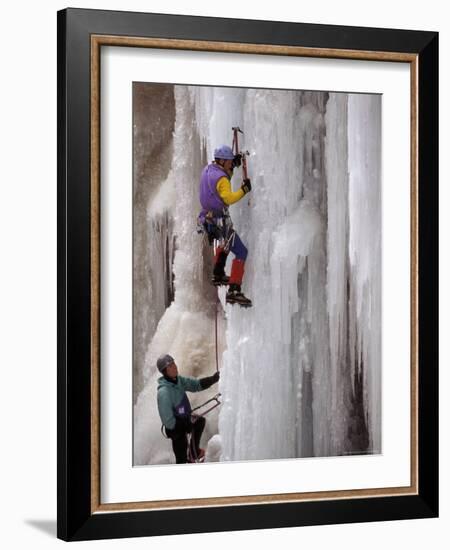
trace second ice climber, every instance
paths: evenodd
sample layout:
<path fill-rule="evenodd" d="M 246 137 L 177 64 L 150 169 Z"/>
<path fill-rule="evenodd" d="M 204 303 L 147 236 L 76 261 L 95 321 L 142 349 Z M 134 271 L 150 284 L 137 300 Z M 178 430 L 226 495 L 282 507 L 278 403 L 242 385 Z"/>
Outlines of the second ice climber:
<path fill-rule="evenodd" d="M 204 456 L 204 450 L 200 448 L 200 441 L 206 422 L 204 416 L 196 416 L 192 414 L 191 406 L 185 391 L 196 392 L 208 389 L 208 388 L 219 381 L 219 371 L 211 376 L 198 379 L 179 375 L 177 366 L 172 356 L 166 354 L 158 358 L 157 367 L 162 375 L 158 380 L 157 399 L 158 411 L 167 436 L 171 441 L 177 464 L 191 462 L 200 462 Z M 188 448 L 188 433 L 191 434 L 189 451 Z"/>
<path fill-rule="evenodd" d="M 200 201 L 202 208 L 199 217 L 199 222 L 203 227 L 208 235 L 210 245 L 214 240 L 218 241 L 214 262 L 213 279 L 213 285 L 229 285 L 226 297 L 226 302 L 232 304 L 236 303 L 244 307 L 252 306 L 251 300 L 244 295 L 241 288 L 248 251 L 233 226 L 229 213 L 228 206 L 237 202 L 252 190 L 250 179 L 244 179 L 240 188 L 236 191 L 232 191 L 231 178 L 235 167 L 240 165 L 241 155 L 235 155 L 230 147 L 225 144 L 214 150 L 214 161 L 206 166 L 202 173 L 200 181 Z M 230 276 L 225 275 L 225 265 L 230 250 L 234 255 Z"/>

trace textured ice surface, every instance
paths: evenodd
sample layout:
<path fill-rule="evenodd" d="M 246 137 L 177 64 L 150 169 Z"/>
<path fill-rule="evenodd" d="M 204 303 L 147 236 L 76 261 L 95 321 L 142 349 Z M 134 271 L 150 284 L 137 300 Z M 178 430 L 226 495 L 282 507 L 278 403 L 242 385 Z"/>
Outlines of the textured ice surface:
<path fill-rule="evenodd" d="M 215 433 L 207 452 L 207 460 L 243 460 L 381 452 L 381 224 L 380 139 L 381 101 L 379 96 L 200 87 L 176 87 L 176 117 L 171 172 L 148 209 L 150 221 L 168 211 L 176 241 L 173 266 L 175 300 L 162 316 L 155 333 L 150 335 L 144 368 L 146 384 L 135 405 L 135 465 L 173 461 L 169 443 L 161 438 L 160 423 L 156 408 L 156 357 L 167 352 L 175 356 L 183 374 L 210 375 L 215 369 L 214 315 L 215 301 L 207 276 L 212 254 L 195 232 L 199 175 L 203 164 L 212 159 L 214 148 L 224 143 L 231 145 L 231 127 L 238 125 L 244 132 L 240 144 L 250 151 L 249 164 L 252 192 L 230 208 L 235 227 L 249 250 L 243 290 L 253 301 L 253 309 L 226 306 L 219 311 L 219 324 L 222 406 L 209 415 L 203 445 Z M 193 403 L 205 401 L 218 386 L 194 396 Z M 240 185 L 242 176 L 239 169 L 232 179 L 235 190 Z"/>

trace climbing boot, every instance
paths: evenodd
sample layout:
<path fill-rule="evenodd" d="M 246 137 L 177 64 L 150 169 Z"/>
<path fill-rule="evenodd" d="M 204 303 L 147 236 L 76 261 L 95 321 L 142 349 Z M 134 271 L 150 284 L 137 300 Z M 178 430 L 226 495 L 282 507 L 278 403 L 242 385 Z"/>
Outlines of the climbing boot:
<path fill-rule="evenodd" d="M 205 450 L 201 448 L 199 448 L 199 449 L 196 460 L 198 462 L 204 462 L 205 456 Z"/>
<path fill-rule="evenodd" d="M 195 456 L 193 451 L 192 453 L 192 450 L 189 454 L 188 461 L 190 463 L 200 463 L 204 462 L 205 458 L 205 450 L 201 448 L 199 448 L 198 452 Z"/>
<path fill-rule="evenodd" d="M 252 301 L 243 294 L 239 285 L 234 284 L 230 284 L 229 290 L 226 295 L 226 303 L 233 304 L 238 304 L 242 307 L 252 307 Z"/>
<path fill-rule="evenodd" d="M 211 281 L 214 286 L 218 286 L 227 285 L 229 284 L 229 277 L 224 273 L 222 274 L 214 274 Z"/>

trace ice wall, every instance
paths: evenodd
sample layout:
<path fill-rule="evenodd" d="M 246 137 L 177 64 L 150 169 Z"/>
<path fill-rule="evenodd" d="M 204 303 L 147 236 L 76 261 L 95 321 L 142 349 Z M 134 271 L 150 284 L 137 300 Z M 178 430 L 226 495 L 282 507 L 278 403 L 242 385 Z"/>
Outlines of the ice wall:
<path fill-rule="evenodd" d="M 348 204 L 349 200 L 348 187 L 348 101 L 348 94 L 330 94 L 326 115 L 326 162 L 328 203 L 327 208 L 327 303 L 329 330 L 329 380 L 327 385 L 329 393 L 329 410 L 333 412 L 329 419 L 331 427 L 330 450 L 333 454 L 342 454 L 347 440 L 348 410 L 346 391 L 351 385 L 349 357 L 349 324 L 348 320 L 349 288 L 349 217 Z"/>
<path fill-rule="evenodd" d="M 381 452 L 381 306 L 381 106 L 381 95 L 350 94 L 348 102 L 349 217 L 351 221 L 349 236 L 349 258 L 351 275 L 350 316 L 350 363 L 353 369 L 353 422 L 349 428 L 354 432 L 361 433 L 361 425 L 363 421 L 367 428 L 367 441 L 368 449 L 373 452 Z"/>
<path fill-rule="evenodd" d="M 253 308 L 241 309 L 236 306 L 219 306 L 219 362 L 221 366 L 220 390 L 224 398 L 219 417 L 210 416 L 203 444 L 214 434 L 207 456 L 223 460 L 242 460 L 335 455 L 381 451 L 380 385 L 381 381 L 381 299 L 380 134 L 381 104 L 378 96 L 304 92 L 176 86 L 176 114 L 172 166 L 161 195 L 149 209 L 152 220 L 161 203 L 173 214 L 174 252 L 174 301 L 164 313 L 149 344 L 145 364 L 145 386 L 135 406 L 135 464 L 172 462 L 169 443 L 161 439 L 159 419 L 156 409 L 156 357 L 164 351 L 174 354 L 185 373 L 196 375 L 210 374 L 215 363 L 214 320 L 216 304 L 209 280 L 212 253 L 195 232 L 195 217 L 198 210 L 198 182 L 203 164 L 212 160 L 214 148 L 224 143 L 231 144 L 233 125 L 242 127 L 241 145 L 250 151 L 249 164 L 252 192 L 229 209 L 236 229 L 249 250 L 243 290 L 253 301 Z M 240 186 L 242 176 L 238 170 L 233 179 L 234 189 Z"/>
<path fill-rule="evenodd" d="M 380 174 L 379 123 L 381 116 L 379 97 L 373 96 L 284 91 L 195 88 L 190 91 L 195 102 L 198 127 L 210 157 L 214 146 L 232 139 L 226 137 L 232 126 L 239 125 L 245 134 L 241 144 L 252 152 L 249 163 L 253 189 L 249 197 L 231 207 L 232 217 L 239 233 L 249 248 L 244 290 L 255 306 L 249 311 L 227 306 L 226 350 L 224 354 L 221 387 L 224 398 L 219 424 L 223 460 L 237 460 L 305 456 L 323 456 L 380 451 L 380 332 L 370 330 L 375 324 L 380 328 Z M 235 187 L 240 184 L 235 174 Z"/>
<path fill-rule="evenodd" d="M 326 237 L 324 151 L 324 110 L 327 94 L 317 94 L 260 90 L 240 92 L 244 101 L 241 127 L 245 133 L 243 145 L 252 152 L 249 163 L 253 189 L 250 197 L 231 207 L 232 216 L 237 230 L 250 249 L 243 289 L 253 300 L 254 308 L 245 311 L 227 306 L 227 348 L 224 355 L 221 388 L 225 398 L 220 417 L 219 431 L 222 441 L 222 460 L 239 460 L 321 455 L 329 453 L 329 392 L 326 385 L 329 352 L 326 301 Z M 208 101 L 209 108 L 217 108 Z"/>

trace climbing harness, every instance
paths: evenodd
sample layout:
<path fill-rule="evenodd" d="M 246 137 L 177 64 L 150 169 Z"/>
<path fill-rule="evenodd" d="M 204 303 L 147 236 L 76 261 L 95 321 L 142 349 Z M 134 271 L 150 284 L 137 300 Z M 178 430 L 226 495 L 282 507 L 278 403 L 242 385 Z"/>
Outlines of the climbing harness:
<path fill-rule="evenodd" d="M 216 408 L 221 404 L 220 398 L 222 393 L 217 393 L 217 394 L 202 404 L 198 406 L 191 410 L 191 418 L 203 417 L 210 412 Z M 213 402 L 216 403 L 210 407 L 206 410 L 202 412 L 193 414 L 195 410 L 198 411 Z M 166 439 L 170 439 L 165 431 L 165 427 L 162 423 L 161 428 L 161 433 Z"/>

